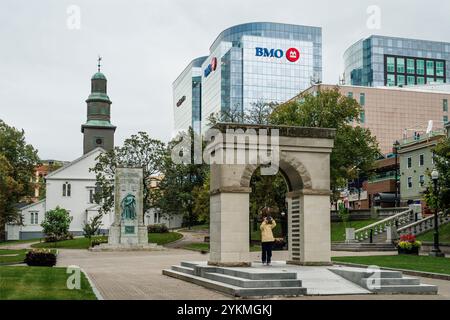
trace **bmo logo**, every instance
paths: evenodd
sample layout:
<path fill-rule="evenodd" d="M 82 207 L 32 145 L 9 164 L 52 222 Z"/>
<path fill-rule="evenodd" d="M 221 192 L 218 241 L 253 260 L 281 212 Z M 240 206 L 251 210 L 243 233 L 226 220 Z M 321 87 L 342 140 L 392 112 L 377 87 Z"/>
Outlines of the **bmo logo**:
<path fill-rule="evenodd" d="M 254 54 L 258 57 L 268 57 L 280 59 L 284 57 L 284 51 L 281 49 L 271 49 L 259 47 L 256 47 L 256 54 Z M 289 48 L 286 52 L 286 59 L 291 62 L 295 62 L 299 60 L 300 56 L 300 53 L 298 49 L 294 48 Z"/>
<path fill-rule="evenodd" d="M 213 57 L 210 64 L 208 66 L 204 71 L 204 76 L 205 78 L 209 76 L 210 74 L 216 70 L 217 66 L 217 58 L 215 57 Z"/>

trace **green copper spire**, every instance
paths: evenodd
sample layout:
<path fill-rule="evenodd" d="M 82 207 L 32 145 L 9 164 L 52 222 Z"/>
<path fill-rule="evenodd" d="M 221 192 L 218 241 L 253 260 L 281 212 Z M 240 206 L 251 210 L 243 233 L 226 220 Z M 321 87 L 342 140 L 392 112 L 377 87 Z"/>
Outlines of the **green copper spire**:
<path fill-rule="evenodd" d="M 97 147 L 102 147 L 108 150 L 113 148 L 115 126 L 111 124 L 111 101 L 107 94 L 107 80 L 104 74 L 99 71 L 101 67 L 100 62 L 102 59 L 99 55 L 98 62 L 98 69 L 91 79 L 91 93 L 86 101 L 87 105 L 87 119 L 86 123 L 82 125 L 81 130 L 84 135 L 84 153 L 86 153 Z"/>

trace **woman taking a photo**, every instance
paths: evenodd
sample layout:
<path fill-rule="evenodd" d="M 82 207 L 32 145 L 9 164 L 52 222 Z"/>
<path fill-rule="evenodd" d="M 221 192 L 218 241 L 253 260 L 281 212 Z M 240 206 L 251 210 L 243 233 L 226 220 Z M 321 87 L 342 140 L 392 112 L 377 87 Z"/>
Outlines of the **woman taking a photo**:
<path fill-rule="evenodd" d="M 272 252 L 272 247 L 275 240 L 273 234 L 273 229 L 275 228 L 276 224 L 275 220 L 270 216 L 266 216 L 268 217 L 264 217 L 263 221 L 260 227 L 261 232 L 262 254 L 262 264 L 265 265 L 270 266 L 271 262 Z"/>

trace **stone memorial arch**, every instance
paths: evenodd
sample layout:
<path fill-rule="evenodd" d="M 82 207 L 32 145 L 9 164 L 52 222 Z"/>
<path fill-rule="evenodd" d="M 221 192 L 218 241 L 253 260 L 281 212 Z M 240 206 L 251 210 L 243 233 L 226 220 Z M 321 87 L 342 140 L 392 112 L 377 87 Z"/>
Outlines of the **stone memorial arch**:
<path fill-rule="evenodd" d="M 267 161 L 255 161 L 255 145 L 258 145 L 258 155 L 270 154 L 272 167 L 275 163 L 276 173 L 278 168 L 284 176 L 288 186 L 287 200 L 288 212 L 289 263 L 304 265 L 330 265 L 330 154 L 333 148 L 335 133 L 334 129 L 234 124 L 219 123 L 212 128 L 212 133 L 207 133 L 208 146 L 206 151 L 211 155 L 210 208 L 210 259 L 207 264 L 219 266 L 249 266 L 251 261 L 249 250 L 249 196 L 251 192 L 250 181 L 253 174 L 260 166 L 269 170 Z M 256 133 L 256 137 L 249 133 Z M 265 145 L 263 141 L 270 141 Z"/>

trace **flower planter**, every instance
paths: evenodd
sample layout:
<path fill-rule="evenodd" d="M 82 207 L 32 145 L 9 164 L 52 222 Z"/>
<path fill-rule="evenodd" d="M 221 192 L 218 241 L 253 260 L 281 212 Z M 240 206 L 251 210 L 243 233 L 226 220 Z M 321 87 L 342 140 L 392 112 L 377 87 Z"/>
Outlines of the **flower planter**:
<path fill-rule="evenodd" d="M 419 248 L 417 247 L 415 247 L 411 249 L 406 249 L 398 248 L 398 254 L 401 255 L 418 255 L 419 253 Z"/>

